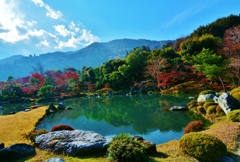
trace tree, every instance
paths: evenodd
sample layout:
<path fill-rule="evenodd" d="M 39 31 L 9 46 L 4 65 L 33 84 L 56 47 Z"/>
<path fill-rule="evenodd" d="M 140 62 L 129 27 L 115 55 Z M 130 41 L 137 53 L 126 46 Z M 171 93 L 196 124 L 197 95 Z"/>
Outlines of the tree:
<path fill-rule="evenodd" d="M 191 37 L 187 39 L 180 44 L 181 52 L 178 54 L 180 54 L 183 61 L 190 64 L 193 64 L 192 60 L 193 62 L 192 56 L 195 56 L 200 53 L 203 49 L 203 48 L 212 50 L 216 53 L 219 48 L 221 48 L 221 39 L 209 34 L 205 34 L 200 37 Z"/>
<path fill-rule="evenodd" d="M 222 57 L 221 55 L 217 55 L 213 50 L 207 49 L 204 48 L 198 55 L 192 57 L 194 58 L 195 63 L 194 67 L 205 75 L 210 80 L 215 77 L 218 77 L 221 82 L 223 86 L 224 91 L 225 91 L 225 87 L 222 81 L 221 77 L 226 75 L 228 72 L 226 69 L 230 62 Z"/>
<path fill-rule="evenodd" d="M 38 64 L 37 62 L 35 66 L 32 66 L 32 70 L 33 69 L 35 73 L 38 73 L 42 75 L 44 74 L 44 69 L 42 63 L 38 62 Z"/>
<path fill-rule="evenodd" d="M 52 98 L 53 96 L 54 98 L 54 86 L 52 85 L 44 85 L 46 86 L 42 86 L 39 90 L 37 96 L 41 98 L 40 99 L 44 100 L 48 100 Z"/>
<path fill-rule="evenodd" d="M 240 25 L 238 26 L 237 26 L 230 28 L 225 31 L 223 40 L 224 44 L 224 48 L 223 49 L 225 53 L 228 58 L 233 57 L 239 57 L 240 55 Z"/>

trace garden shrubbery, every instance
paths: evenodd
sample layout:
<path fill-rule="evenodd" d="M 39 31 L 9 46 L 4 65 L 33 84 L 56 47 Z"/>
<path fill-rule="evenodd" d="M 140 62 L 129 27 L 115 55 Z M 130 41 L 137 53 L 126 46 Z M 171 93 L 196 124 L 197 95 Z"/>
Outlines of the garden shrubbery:
<path fill-rule="evenodd" d="M 230 95 L 232 95 L 235 99 L 240 100 L 240 88 L 235 88 L 230 91 Z"/>
<path fill-rule="evenodd" d="M 192 133 L 185 134 L 179 141 L 179 148 L 182 153 L 186 154 L 195 158 L 202 161 L 211 162 L 217 161 L 220 157 L 224 156 L 227 152 L 227 148 L 225 144 L 219 139 L 218 138 L 207 134 L 191 132 Z"/>
<path fill-rule="evenodd" d="M 108 149 L 109 155 L 109 157 L 111 161 L 126 162 L 143 162 L 147 161 L 147 156 L 145 148 L 139 142 L 135 140 L 129 135 L 122 133 L 114 137 L 113 138 Z"/>
<path fill-rule="evenodd" d="M 24 135 L 26 139 L 31 141 L 33 144 L 35 141 L 36 136 L 40 136 L 39 135 L 48 133 L 49 132 L 45 129 L 41 129 L 37 130 L 33 130 L 27 134 L 25 135 Z"/>
<path fill-rule="evenodd" d="M 51 132 L 63 130 L 73 130 L 75 129 L 70 126 L 65 124 L 59 124 L 54 126 L 53 126 L 50 131 Z"/>
<path fill-rule="evenodd" d="M 197 132 L 203 130 L 203 126 L 204 126 L 203 122 L 200 120 L 195 120 L 197 121 L 193 121 L 188 124 L 184 129 L 184 134 L 192 132 Z"/>
<path fill-rule="evenodd" d="M 233 122 L 240 122 L 240 109 L 238 110 L 234 110 L 229 112 L 227 116 L 227 119 Z"/>

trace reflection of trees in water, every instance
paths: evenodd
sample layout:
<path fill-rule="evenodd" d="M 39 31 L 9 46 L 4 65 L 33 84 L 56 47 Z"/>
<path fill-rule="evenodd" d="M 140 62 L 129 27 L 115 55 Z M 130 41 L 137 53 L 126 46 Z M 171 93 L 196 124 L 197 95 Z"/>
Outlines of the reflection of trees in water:
<path fill-rule="evenodd" d="M 143 134 L 147 133 L 151 129 L 158 129 L 162 132 L 171 130 L 176 132 L 180 132 L 191 120 L 196 120 L 197 116 L 190 115 L 190 112 L 171 112 L 166 110 L 166 107 L 170 108 L 171 106 L 178 105 L 185 105 L 190 100 L 182 98 L 170 96 L 150 95 L 144 95 L 140 96 L 137 95 L 133 96 L 116 96 L 108 98 L 103 97 L 101 98 L 87 98 L 71 99 L 64 101 L 64 105 L 73 107 L 73 109 L 69 111 L 65 110 L 49 117 L 49 122 L 60 121 L 62 118 L 75 119 L 82 115 L 89 118 L 99 121 L 103 120 L 112 125 L 116 127 L 125 126 L 131 125 L 136 132 Z"/>

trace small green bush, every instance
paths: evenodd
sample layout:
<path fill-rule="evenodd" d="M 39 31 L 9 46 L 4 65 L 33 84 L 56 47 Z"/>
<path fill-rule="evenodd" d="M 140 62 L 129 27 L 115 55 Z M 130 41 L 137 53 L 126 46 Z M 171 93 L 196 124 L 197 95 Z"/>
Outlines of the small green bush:
<path fill-rule="evenodd" d="M 203 106 L 205 109 L 206 110 L 207 110 L 209 106 L 214 105 L 219 105 L 217 103 L 213 102 L 205 102 Z"/>
<path fill-rule="evenodd" d="M 238 100 L 240 100 L 240 88 L 235 88 L 230 91 L 230 95 L 231 95 Z"/>
<path fill-rule="evenodd" d="M 53 126 L 50 131 L 51 132 L 63 130 L 73 130 L 75 129 L 70 126 L 65 124 L 59 124 L 54 126 Z"/>
<path fill-rule="evenodd" d="M 207 107 L 207 109 L 206 113 L 208 114 L 212 114 L 216 113 L 216 109 L 217 105 L 211 105 Z"/>
<path fill-rule="evenodd" d="M 200 120 L 195 120 L 197 121 L 193 121 L 189 123 L 188 124 L 184 129 L 184 134 L 192 132 L 197 132 L 203 130 L 203 126 L 204 126 L 203 122 Z"/>
<path fill-rule="evenodd" d="M 227 119 L 233 122 L 240 122 L 240 108 L 239 110 L 235 110 L 231 111 L 227 114 Z"/>
<path fill-rule="evenodd" d="M 197 112 L 204 115 L 206 114 L 206 111 L 203 106 L 198 106 L 197 108 Z"/>
<path fill-rule="evenodd" d="M 198 95 L 210 94 L 214 94 L 214 96 L 216 92 L 212 90 L 205 90 L 199 93 L 201 94 Z"/>
<path fill-rule="evenodd" d="M 211 162 L 217 161 L 220 157 L 224 156 L 227 152 L 227 148 L 225 144 L 219 139 L 218 138 L 207 134 L 191 132 L 192 133 L 185 134 L 179 141 L 179 146 L 180 152 L 181 152 L 202 161 Z"/>
<path fill-rule="evenodd" d="M 48 133 L 49 132 L 45 129 L 41 129 L 37 130 L 33 130 L 27 134 L 25 135 L 24 135 L 26 139 L 31 141 L 33 144 L 35 141 L 36 136 L 40 136 L 39 135 Z"/>
<path fill-rule="evenodd" d="M 126 162 L 143 162 L 147 161 L 147 156 L 145 148 L 137 141 L 136 141 L 129 135 L 122 133 L 114 137 L 113 138 L 108 149 L 109 155 L 111 161 Z"/>

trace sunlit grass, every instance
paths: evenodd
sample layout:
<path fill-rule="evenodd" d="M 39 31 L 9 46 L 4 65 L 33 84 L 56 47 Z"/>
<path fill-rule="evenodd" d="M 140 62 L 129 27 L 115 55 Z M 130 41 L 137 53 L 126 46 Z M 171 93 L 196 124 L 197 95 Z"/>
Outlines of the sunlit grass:
<path fill-rule="evenodd" d="M 8 146 L 9 146 L 13 144 L 20 143 L 29 143 L 25 137 L 23 136 L 28 133 L 32 130 L 35 129 L 36 124 L 40 121 L 38 120 L 44 117 L 47 107 L 41 107 L 39 108 L 31 110 L 33 111 L 25 112 L 20 112 L 16 114 L 3 116 L 0 116 L 0 142 L 4 143 L 6 148 Z"/>

